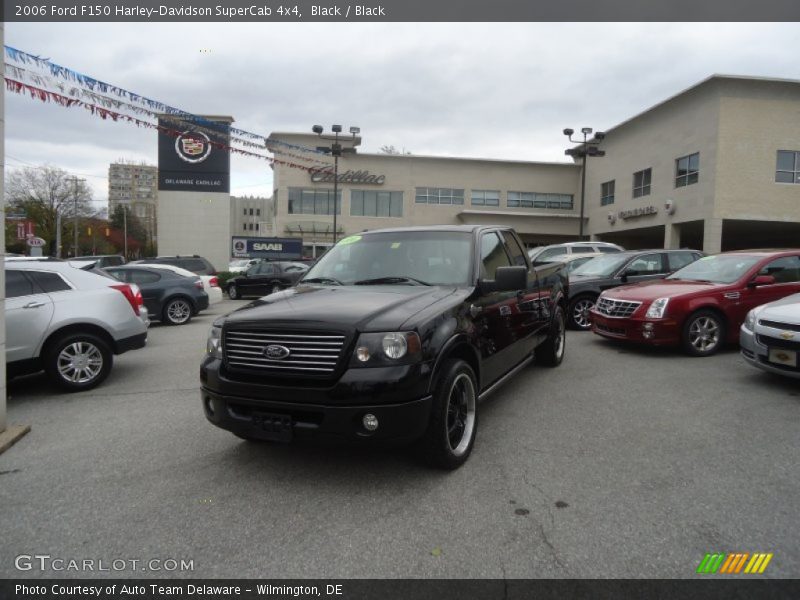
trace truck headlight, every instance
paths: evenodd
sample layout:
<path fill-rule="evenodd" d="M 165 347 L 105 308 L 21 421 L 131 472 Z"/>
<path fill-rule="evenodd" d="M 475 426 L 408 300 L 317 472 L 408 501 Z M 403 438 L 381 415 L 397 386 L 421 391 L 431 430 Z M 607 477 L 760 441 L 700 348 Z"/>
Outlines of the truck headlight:
<path fill-rule="evenodd" d="M 754 331 L 755 324 L 756 320 L 756 311 L 757 310 L 753 309 L 748 312 L 744 321 L 744 327 L 750 331 Z"/>
<path fill-rule="evenodd" d="M 656 299 L 652 302 L 646 313 L 647 318 L 661 319 L 664 315 L 670 298 L 664 297 Z"/>
<path fill-rule="evenodd" d="M 365 333 L 360 335 L 351 362 L 351 366 L 383 366 L 414 363 L 419 361 L 421 357 L 421 344 L 419 336 L 414 332 L 389 332 L 385 333 Z"/>
<path fill-rule="evenodd" d="M 208 355 L 220 359 L 222 358 L 222 346 L 221 337 L 222 327 L 214 324 L 211 328 L 207 341 L 207 346 L 206 350 Z"/>

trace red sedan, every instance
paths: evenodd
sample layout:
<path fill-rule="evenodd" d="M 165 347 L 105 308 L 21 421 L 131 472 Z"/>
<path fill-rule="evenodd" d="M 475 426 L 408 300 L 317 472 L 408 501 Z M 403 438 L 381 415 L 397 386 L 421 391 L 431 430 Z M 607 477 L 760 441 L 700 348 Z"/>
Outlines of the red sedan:
<path fill-rule="evenodd" d="M 620 287 L 602 293 L 591 312 L 592 331 L 607 338 L 657 345 L 681 345 L 687 353 L 696 356 L 707 356 L 716 352 L 725 342 L 737 342 L 740 327 L 750 309 L 800 291 L 800 249 L 794 250 L 763 250 L 731 252 L 705 257 L 677 271 L 665 279 Z"/>

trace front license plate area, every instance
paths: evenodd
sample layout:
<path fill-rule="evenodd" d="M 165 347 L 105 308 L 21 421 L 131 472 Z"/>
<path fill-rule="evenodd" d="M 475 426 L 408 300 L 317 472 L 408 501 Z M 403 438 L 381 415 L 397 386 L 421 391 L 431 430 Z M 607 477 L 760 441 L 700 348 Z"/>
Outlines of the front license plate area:
<path fill-rule="evenodd" d="M 259 431 L 261 438 L 274 441 L 287 442 L 291 442 L 293 433 L 291 416 L 287 415 L 267 413 L 258 413 L 254 412 L 252 415 L 253 426 Z"/>
<path fill-rule="evenodd" d="M 791 367 L 797 367 L 797 352 L 792 350 L 776 349 L 769 349 L 768 360 L 773 363 Z"/>

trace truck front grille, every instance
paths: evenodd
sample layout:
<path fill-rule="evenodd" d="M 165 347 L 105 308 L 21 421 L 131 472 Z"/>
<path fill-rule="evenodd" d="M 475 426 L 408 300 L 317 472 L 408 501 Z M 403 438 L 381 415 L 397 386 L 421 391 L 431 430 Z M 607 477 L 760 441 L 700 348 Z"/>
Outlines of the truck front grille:
<path fill-rule="evenodd" d="M 635 302 L 607 299 L 609 298 L 600 297 L 596 304 L 596 311 L 608 317 L 623 318 L 631 316 L 641 304 L 641 302 Z"/>
<path fill-rule="evenodd" d="M 225 331 L 223 338 L 223 350 L 225 360 L 228 366 L 235 368 L 285 374 L 315 374 L 322 375 L 331 374 L 335 371 L 345 344 L 346 336 L 342 334 L 325 332 L 297 332 L 287 333 L 283 331 L 265 330 L 247 330 L 234 329 Z"/>

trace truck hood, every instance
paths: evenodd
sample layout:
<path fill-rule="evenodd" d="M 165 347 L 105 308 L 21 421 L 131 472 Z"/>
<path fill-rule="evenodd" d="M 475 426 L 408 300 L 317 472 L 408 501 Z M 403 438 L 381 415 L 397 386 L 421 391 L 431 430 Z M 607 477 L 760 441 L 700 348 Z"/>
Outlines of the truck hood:
<path fill-rule="evenodd" d="M 337 286 L 301 285 L 262 298 L 250 303 L 225 317 L 226 324 L 263 323 L 276 324 L 302 322 L 304 326 L 354 328 L 360 331 L 392 331 L 401 328 L 406 321 L 429 306 L 454 294 L 459 288 L 452 287 L 391 285 L 373 286 Z"/>
<path fill-rule="evenodd" d="M 659 279 L 618 287 L 604 293 L 604 297 L 621 300 L 647 302 L 663 297 L 674 298 L 707 293 L 711 290 L 723 290 L 732 286 L 725 284 L 709 283 L 692 281 Z"/>

